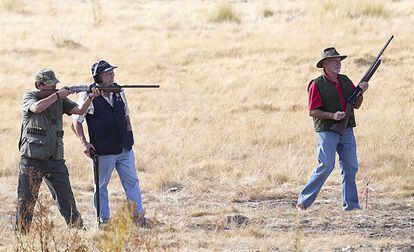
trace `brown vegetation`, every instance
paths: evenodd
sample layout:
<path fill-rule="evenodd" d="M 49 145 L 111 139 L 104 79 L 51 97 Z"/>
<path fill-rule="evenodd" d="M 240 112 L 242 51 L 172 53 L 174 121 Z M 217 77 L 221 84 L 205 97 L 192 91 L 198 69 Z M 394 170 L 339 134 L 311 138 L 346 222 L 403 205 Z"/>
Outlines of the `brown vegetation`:
<path fill-rule="evenodd" d="M 2 122 L 0 126 L 0 186 L 0 232 L 0 250 L 36 251 L 47 245 L 50 250 L 86 251 L 109 250 L 122 251 L 149 250 L 305 251 L 320 250 L 412 250 L 413 233 L 414 161 L 412 150 L 414 143 L 414 46 L 411 26 L 414 22 L 414 6 L 411 0 L 388 0 L 230 1 L 222 6 L 220 1 L 100 1 L 0 0 L 0 66 Z M 65 153 L 74 193 L 88 230 L 68 230 L 45 187 L 41 189 L 43 209 L 37 213 L 43 224 L 32 226 L 32 232 L 26 237 L 12 236 L 16 198 L 18 167 L 17 143 L 20 132 L 20 105 L 22 93 L 33 88 L 34 75 L 39 69 L 49 67 L 55 70 L 63 85 L 86 84 L 91 82 L 90 69 L 93 62 L 102 58 L 119 67 L 115 72 L 117 81 L 122 84 L 145 83 L 160 83 L 160 90 L 127 90 L 136 142 L 134 147 L 147 217 L 152 220 L 150 228 L 144 229 L 129 224 L 123 207 L 125 203 L 123 189 L 115 173 L 111 181 L 110 192 L 114 228 L 97 230 L 92 205 L 92 171 L 78 141 L 69 129 L 71 118 L 65 117 Z M 369 194 L 368 209 L 347 213 L 340 211 L 340 175 L 336 168 L 310 211 L 300 214 L 293 207 L 297 193 L 306 181 L 315 164 L 315 139 L 307 109 L 307 82 L 321 73 L 315 66 L 322 48 L 333 46 L 348 56 L 343 65 L 343 71 L 356 83 L 363 74 L 372 58 L 392 33 L 396 37 L 385 53 L 382 64 L 373 78 L 361 109 L 356 112 L 358 126 L 356 130 L 360 167 L 357 177 L 358 188 L 362 191 L 366 180 L 375 191 Z M 237 220 L 247 220 L 240 225 Z"/>

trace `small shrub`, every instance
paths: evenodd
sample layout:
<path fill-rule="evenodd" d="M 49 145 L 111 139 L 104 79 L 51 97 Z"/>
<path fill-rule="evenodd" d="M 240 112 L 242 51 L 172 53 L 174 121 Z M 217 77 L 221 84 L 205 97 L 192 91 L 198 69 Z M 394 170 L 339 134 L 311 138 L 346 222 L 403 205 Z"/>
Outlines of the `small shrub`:
<path fill-rule="evenodd" d="M 262 13 L 264 17 L 270 17 L 274 15 L 273 11 L 269 9 L 264 9 Z"/>
<path fill-rule="evenodd" d="M 53 233 L 55 226 L 52 220 L 49 219 L 48 214 L 50 213 L 46 204 L 46 199 L 44 198 L 38 200 L 37 205 L 37 211 L 35 211 L 33 221 L 33 227 L 36 232 L 32 232 L 38 236 L 38 241 L 40 245 L 41 251 L 49 251 L 55 243 L 55 238 Z"/>
<path fill-rule="evenodd" d="M 335 7 L 331 0 L 327 0 L 329 1 L 325 1 L 322 6 L 323 6 L 323 10 L 326 11 L 330 11 L 335 9 Z"/>
<path fill-rule="evenodd" d="M 89 251 L 87 244 L 87 240 L 84 239 L 81 234 L 80 234 L 78 229 L 74 229 L 74 231 L 70 230 L 67 237 L 65 239 L 64 238 L 62 242 L 66 242 L 65 247 L 66 245 L 65 251 L 88 252 L 86 251 Z M 58 251 L 56 248 L 55 251 Z"/>
<path fill-rule="evenodd" d="M 100 246 L 103 251 L 124 251 L 126 246 L 130 239 L 132 232 L 134 228 L 133 223 L 133 208 L 130 204 L 126 204 L 117 213 L 105 227 L 105 232 L 104 232 Z"/>
<path fill-rule="evenodd" d="M 325 12 L 332 13 L 336 16 L 339 15 L 348 18 L 352 19 L 364 17 L 376 17 L 389 18 L 390 12 L 380 1 L 374 0 L 359 0 L 339 1 L 325 0 L 322 5 L 322 11 Z"/>
<path fill-rule="evenodd" d="M 99 0 L 92 0 L 92 7 L 94 20 L 94 24 L 95 26 L 99 26 L 101 25 L 103 20 L 102 7 Z"/>
<path fill-rule="evenodd" d="M 238 16 L 229 4 L 222 4 L 217 8 L 216 12 L 213 17 L 212 20 L 215 22 L 221 23 L 226 22 L 231 22 L 240 23 L 240 19 Z"/>
<path fill-rule="evenodd" d="M 54 222 L 48 218 L 50 211 L 46 205 L 47 204 L 44 195 L 40 195 L 38 198 L 35 209 L 34 209 L 32 225 L 31 224 L 30 230 L 27 234 L 21 233 L 16 229 L 15 232 L 17 240 L 17 244 L 16 251 L 54 251 L 57 245 L 54 232 L 55 226 Z"/>
<path fill-rule="evenodd" d="M 55 45 L 59 48 L 80 49 L 87 49 L 82 44 L 74 40 L 60 37 L 56 36 L 52 34 L 51 37 L 52 40 Z"/>
<path fill-rule="evenodd" d="M 25 5 L 23 1 L 21 0 L 2 0 L 2 4 L 3 8 L 4 8 L 9 11 L 14 12 L 24 12 Z"/>
<path fill-rule="evenodd" d="M 299 225 L 297 225 L 295 229 L 295 231 L 293 239 L 293 251 L 298 252 L 302 251 L 302 231 Z"/>
<path fill-rule="evenodd" d="M 48 6 L 48 12 L 51 17 L 56 17 L 58 15 L 58 11 L 56 5 L 53 0 L 48 0 L 47 4 Z"/>
<path fill-rule="evenodd" d="M 388 10 L 381 4 L 372 2 L 369 2 L 364 5 L 362 10 L 362 14 L 366 16 L 379 17 L 381 17 L 388 18 L 390 14 Z"/>

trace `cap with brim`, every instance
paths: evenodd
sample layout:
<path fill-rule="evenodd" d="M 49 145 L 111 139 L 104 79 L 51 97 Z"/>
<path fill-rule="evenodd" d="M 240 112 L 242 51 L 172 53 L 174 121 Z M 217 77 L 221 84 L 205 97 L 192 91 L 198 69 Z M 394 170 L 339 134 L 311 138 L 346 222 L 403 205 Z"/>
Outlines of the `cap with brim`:
<path fill-rule="evenodd" d="M 108 72 L 118 67 L 116 66 L 113 66 L 109 67 L 103 70 L 102 72 Z"/>
<path fill-rule="evenodd" d="M 338 53 L 334 47 L 330 47 L 325 49 L 324 50 L 321 54 L 321 58 L 316 65 L 317 68 L 323 68 L 323 62 L 325 59 L 334 58 L 339 58 L 341 61 L 347 57 L 347 55 L 341 55 Z"/>
<path fill-rule="evenodd" d="M 109 64 L 109 63 L 104 60 L 101 60 L 93 64 L 91 70 L 92 76 L 96 76 L 96 75 L 104 72 L 108 72 L 116 68 L 117 68 L 117 66 L 113 66 Z"/>
<path fill-rule="evenodd" d="M 46 85 L 51 86 L 55 85 L 60 82 L 56 77 L 54 72 L 50 69 L 42 69 L 36 74 L 35 78 L 35 82 L 39 83 L 43 83 Z"/>

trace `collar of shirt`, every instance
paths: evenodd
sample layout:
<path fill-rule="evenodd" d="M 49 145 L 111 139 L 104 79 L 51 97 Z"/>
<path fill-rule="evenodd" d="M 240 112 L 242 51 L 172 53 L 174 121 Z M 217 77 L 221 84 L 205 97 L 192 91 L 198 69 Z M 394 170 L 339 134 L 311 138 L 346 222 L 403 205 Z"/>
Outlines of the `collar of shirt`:
<path fill-rule="evenodd" d="M 113 101 L 112 97 L 113 93 L 112 92 L 108 92 L 110 93 L 107 93 L 107 95 L 102 94 L 102 96 L 112 107 L 113 105 Z M 96 84 L 99 88 L 100 84 L 97 83 Z"/>
<path fill-rule="evenodd" d="M 339 77 L 337 76 L 336 80 L 333 80 L 329 78 L 324 68 L 323 73 L 324 77 L 330 82 L 336 85 L 339 85 Z"/>
<path fill-rule="evenodd" d="M 104 95 L 101 96 L 104 98 L 112 107 L 113 105 L 113 93 L 111 92 L 107 94 L 109 95 L 108 96 Z"/>
<path fill-rule="evenodd" d="M 129 115 L 130 113 L 128 105 L 124 92 L 123 91 L 119 93 L 120 100 L 121 98 L 125 105 L 125 115 Z M 81 107 L 88 97 L 86 92 L 81 92 L 79 94 L 78 103 Z M 84 119 L 84 115 L 73 115 L 73 120 L 83 123 Z M 94 108 L 93 103 L 91 103 L 86 113 L 87 114 L 93 114 L 94 112 Z M 103 96 L 112 107 L 112 103 L 107 99 L 111 99 L 112 98 L 112 94 L 111 92 L 109 96 L 110 98 Z"/>
<path fill-rule="evenodd" d="M 333 84 L 337 91 L 339 96 L 340 104 L 341 102 L 342 111 L 345 111 L 346 107 L 346 101 L 343 95 L 343 94 L 340 83 L 338 75 L 336 80 L 331 80 L 326 73 L 324 69 L 323 71 L 323 74 L 326 79 Z"/>

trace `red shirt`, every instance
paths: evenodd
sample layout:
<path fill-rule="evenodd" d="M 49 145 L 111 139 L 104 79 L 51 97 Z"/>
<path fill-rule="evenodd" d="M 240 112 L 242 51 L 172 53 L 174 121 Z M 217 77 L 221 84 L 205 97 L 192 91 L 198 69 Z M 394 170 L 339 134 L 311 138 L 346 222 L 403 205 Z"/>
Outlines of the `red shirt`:
<path fill-rule="evenodd" d="M 309 111 L 320 108 L 323 104 L 322 103 L 322 99 L 318 88 L 314 81 L 313 80 L 309 88 L 308 101 L 308 109 Z M 345 111 L 346 107 L 346 101 L 343 95 L 339 79 L 333 80 L 329 79 L 325 71 L 323 71 L 323 74 L 332 85 L 334 85 L 339 95 L 342 111 Z M 354 85 L 351 80 L 352 90 L 356 89 Z"/>

